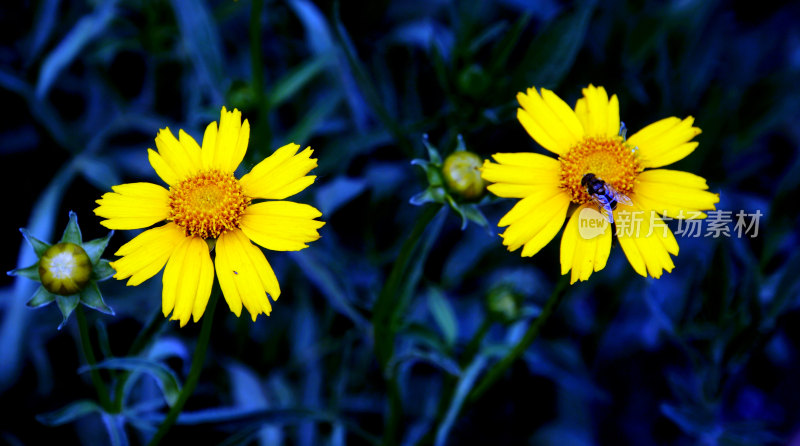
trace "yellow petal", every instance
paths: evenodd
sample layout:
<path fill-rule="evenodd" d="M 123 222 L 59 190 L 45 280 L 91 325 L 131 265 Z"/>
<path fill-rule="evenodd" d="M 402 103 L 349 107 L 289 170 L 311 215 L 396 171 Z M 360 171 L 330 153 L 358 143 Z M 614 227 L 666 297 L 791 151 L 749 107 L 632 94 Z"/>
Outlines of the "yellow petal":
<path fill-rule="evenodd" d="M 639 203 L 632 198 L 633 206 L 620 206 L 614 211 L 614 215 L 617 227 L 617 237 L 629 261 L 637 273 L 645 277 L 649 275 L 655 278 L 660 278 L 664 270 L 670 273 L 675 266 L 669 254 L 678 255 L 678 246 L 673 234 L 656 212 L 642 210 Z"/>
<path fill-rule="evenodd" d="M 568 151 L 569 147 L 561 144 L 550 136 L 539 123 L 535 120 L 531 114 L 521 108 L 517 108 L 517 117 L 519 122 L 531 137 L 533 139 L 544 148 L 556 154 L 562 155 Z M 519 93 L 517 99 L 521 101 L 520 96 L 523 93 Z"/>
<path fill-rule="evenodd" d="M 165 225 L 145 231 L 121 247 L 115 254 L 122 257 L 112 263 L 112 267 L 117 271 L 114 277 L 119 280 L 130 278 L 127 283 L 128 286 L 136 286 L 155 275 L 162 269 L 177 246 L 186 238 L 181 228 L 170 222 Z"/>
<path fill-rule="evenodd" d="M 159 177 L 168 185 L 173 185 L 180 182 L 176 173 L 158 152 L 149 148 L 148 151 L 148 159 L 151 165 Z"/>
<path fill-rule="evenodd" d="M 632 136 L 627 141 L 629 145 L 637 147 L 642 167 L 660 167 L 678 161 L 693 151 L 697 146 L 697 142 L 688 142 L 701 133 L 700 129 L 692 126 L 694 122 L 694 118 L 690 116 L 683 120 L 676 117 L 666 118 L 649 125 Z"/>
<path fill-rule="evenodd" d="M 487 186 L 488 190 L 500 197 L 519 198 L 524 198 L 533 194 L 544 185 L 551 185 L 560 183 L 560 164 L 556 159 L 543 155 L 531 153 L 497 153 L 492 156 L 499 164 L 486 160 L 481 170 L 483 179 L 494 184 Z"/>
<path fill-rule="evenodd" d="M 516 208 L 520 215 L 515 217 L 501 236 L 503 237 L 503 244 L 507 246 L 509 251 L 513 251 L 526 244 L 530 243 L 530 247 L 523 251 L 523 255 L 532 255 L 553 238 L 558 231 L 553 229 L 554 224 L 562 227 L 570 200 L 568 195 L 562 192 L 550 197 L 543 201 L 536 202 L 535 206 L 520 208 Z M 519 204 L 526 200 L 521 200 Z"/>
<path fill-rule="evenodd" d="M 249 206 L 245 211 L 240 224 L 242 230 L 246 236 L 264 248 L 275 251 L 296 251 L 307 247 L 307 243 L 319 239 L 318 229 L 322 227 L 325 223 L 314 219 L 322 215 L 319 211 L 310 205 L 284 201 L 270 201 Z"/>
<path fill-rule="evenodd" d="M 522 251 L 521 256 L 528 257 L 535 255 L 537 253 L 553 239 L 563 226 L 566 217 L 566 213 L 569 207 L 569 200 L 565 200 L 560 203 L 560 208 L 556 208 L 555 214 L 549 216 L 544 227 L 531 239 L 525 243 Z"/>
<path fill-rule="evenodd" d="M 154 168 L 159 175 L 165 173 L 173 183 L 167 183 L 171 185 L 184 180 L 200 171 L 202 167 L 199 147 L 192 137 L 180 130 L 179 134 L 181 140 L 176 139 L 168 127 L 160 130 L 155 140 L 159 155 L 174 174 L 174 177 L 170 177 L 168 172 Z M 162 177 L 166 183 L 168 178 Z M 153 165 L 152 159 L 150 164 Z"/>
<path fill-rule="evenodd" d="M 271 310 L 271 306 L 265 290 L 276 300 L 280 294 L 280 288 L 274 273 L 263 254 L 258 248 L 254 246 L 240 230 L 233 230 L 224 234 L 218 239 L 216 247 L 217 251 L 216 266 L 217 276 L 225 298 L 233 312 L 240 315 L 242 303 L 250 313 L 254 322 L 258 314 L 264 313 L 269 316 Z"/>
<path fill-rule="evenodd" d="M 595 137 L 600 136 L 606 137 L 619 135 L 620 126 L 619 107 L 618 98 L 614 94 L 609 100 L 606 90 L 602 87 L 594 87 L 591 83 L 588 87 L 583 89 L 583 98 L 579 99 L 575 107 L 576 114 L 584 129 L 587 136 Z"/>
<path fill-rule="evenodd" d="M 533 139 L 546 149 L 558 154 L 562 154 L 584 137 L 584 130 L 574 111 L 562 100 L 552 92 L 546 89 L 541 88 L 541 94 L 534 89 L 529 88 L 526 94 L 520 93 L 516 96 L 523 109 L 518 109 L 517 117 Z"/>
<path fill-rule="evenodd" d="M 151 183 L 141 183 L 131 183 L 119 185 L 112 187 L 113 192 L 106 193 L 96 202 L 99 206 L 93 210 L 95 214 L 106 219 L 100 224 L 111 229 L 138 229 L 150 226 L 167 218 L 169 211 L 169 192 L 162 187 Z"/>
<path fill-rule="evenodd" d="M 705 180 L 701 177 L 687 172 L 663 169 L 644 171 L 638 175 L 633 195 L 643 209 L 654 210 L 660 213 L 666 212 L 667 216 L 674 218 L 681 216 L 688 217 L 698 211 L 715 209 L 715 204 L 719 202 L 719 195 L 706 191 L 708 187 Z M 701 213 L 698 218 L 705 218 L 705 214 Z"/>
<path fill-rule="evenodd" d="M 569 195 L 561 188 L 553 184 L 548 184 L 537 188 L 534 193 L 517 202 L 507 214 L 499 221 L 498 226 L 502 227 L 511 225 L 532 212 L 537 211 L 547 202 L 556 196 L 561 196 L 569 200 Z"/>
<path fill-rule="evenodd" d="M 593 205 L 585 204 L 577 208 L 569 220 L 562 236 L 560 258 L 562 275 L 572 270 L 570 284 L 574 283 L 579 280 L 584 281 L 589 279 L 593 271 L 599 271 L 605 267 L 610 251 L 612 231 L 610 224 L 605 223 L 602 231 L 597 234 L 586 232 L 582 235 L 579 225 L 591 216 L 582 215 L 581 212 L 585 209 L 593 209 Z M 600 213 L 596 213 L 596 219 L 602 221 L 604 218 Z"/>
<path fill-rule="evenodd" d="M 202 165 L 208 169 L 213 168 L 229 173 L 233 173 L 244 158 L 249 140 L 250 127 L 247 119 L 242 124 L 241 113 L 237 108 L 230 112 L 223 106 L 220 113 L 219 130 L 214 122 L 208 126 L 204 135 L 202 155 Z"/>
<path fill-rule="evenodd" d="M 186 237 L 171 255 L 164 271 L 162 297 L 162 311 L 166 317 L 172 310 L 172 320 L 180 320 L 180 327 L 184 327 L 194 313 L 195 322 L 201 316 L 209 299 L 214 275 L 208 246 L 202 238 L 196 237 Z"/>
<path fill-rule="evenodd" d="M 289 144 L 280 148 L 258 164 L 247 174 L 242 177 L 240 181 L 246 195 L 255 198 L 282 200 L 301 191 L 313 182 L 316 177 L 305 175 L 317 165 L 317 158 L 310 158 L 313 152 L 309 147 L 296 155 L 299 145 Z"/>

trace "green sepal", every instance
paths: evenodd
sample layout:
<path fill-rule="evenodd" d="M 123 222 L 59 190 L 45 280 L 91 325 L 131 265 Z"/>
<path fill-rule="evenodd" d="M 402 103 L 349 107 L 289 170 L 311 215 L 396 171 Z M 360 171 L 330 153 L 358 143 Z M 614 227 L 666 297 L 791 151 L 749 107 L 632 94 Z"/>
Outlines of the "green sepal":
<path fill-rule="evenodd" d="M 454 151 L 465 151 L 467 150 L 464 142 L 462 134 L 458 134 L 457 137 L 457 143 L 456 147 Z"/>
<path fill-rule="evenodd" d="M 423 133 L 423 143 L 427 150 L 429 158 L 431 163 L 441 165 L 442 163 L 442 159 L 437 149 L 432 146 L 429 142 L 428 135 Z"/>
<path fill-rule="evenodd" d="M 42 286 L 40 286 L 31 298 L 26 302 L 26 306 L 33 308 L 38 308 L 49 304 L 56 299 L 56 295 L 53 294 L 48 291 Z"/>
<path fill-rule="evenodd" d="M 114 311 L 105 303 L 96 282 L 90 281 L 88 285 L 80 293 L 80 301 L 86 306 L 106 314 L 115 315 Z"/>
<path fill-rule="evenodd" d="M 411 197 L 409 201 L 411 204 L 419 206 L 428 203 L 444 203 L 445 198 L 446 194 L 443 187 L 427 187 L 424 191 L 417 194 Z"/>
<path fill-rule="evenodd" d="M 38 262 L 28 267 L 16 269 L 7 272 L 7 275 L 12 276 L 19 276 L 24 277 L 41 283 L 41 279 L 39 273 L 39 264 Z"/>
<path fill-rule="evenodd" d="M 100 259 L 102 254 L 106 248 L 110 239 L 113 235 L 115 231 L 111 231 L 104 237 L 92 240 L 81 245 L 82 247 L 89 257 L 92 265 L 96 265 Z"/>
<path fill-rule="evenodd" d="M 52 246 L 47 243 L 41 241 L 37 239 L 30 234 L 26 228 L 20 228 L 20 231 L 25 239 L 31 246 L 34 250 L 36 255 L 40 258 L 44 253 L 48 249 Z"/>
<path fill-rule="evenodd" d="M 488 229 L 490 233 L 492 232 L 488 221 L 483 214 L 475 204 L 468 204 L 461 206 L 462 211 L 468 220 L 472 221 L 478 225 Z"/>
<path fill-rule="evenodd" d="M 68 320 L 69 317 L 75 309 L 80 301 L 80 298 L 78 294 L 74 294 L 67 296 L 56 296 L 56 301 L 61 312 L 63 316 L 63 321 L 58 325 L 58 330 L 61 330 Z"/>
<path fill-rule="evenodd" d="M 469 220 L 485 228 L 491 232 L 488 221 L 475 204 L 459 204 L 448 194 L 446 196 L 446 200 L 451 209 L 461 216 L 462 220 L 461 230 L 465 229 Z"/>
<path fill-rule="evenodd" d="M 117 272 L 110 265 L 109 261 L 105 259 L 100 259 L 93 267 L 91 279 L 95 281 L 102 281 L 107 279 L 113 276 Z"/>
<path fill-rule="evenodd" d="M 69 221 L 65 229 L 60 242 L 65 242 L 72 243 L 78 245 L 82 245 L 82 237 L 80 229 L 77 220 L 77 215 L 73 211 L 69 211 Z"/>

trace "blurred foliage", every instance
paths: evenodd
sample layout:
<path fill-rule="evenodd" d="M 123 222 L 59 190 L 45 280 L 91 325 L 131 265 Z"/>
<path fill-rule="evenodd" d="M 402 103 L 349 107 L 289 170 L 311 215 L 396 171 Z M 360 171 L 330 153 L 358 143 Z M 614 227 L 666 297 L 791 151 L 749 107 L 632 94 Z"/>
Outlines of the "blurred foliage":
<path fill-rule="evenodd" d="M 5 2 L 0 13 L 0 97 L 5 109 L 0 131 L 5 199 L 3 270 L 11 270 L 37 261 L 15 230 L 23 226 L 42 240 L 52 240 L 70 208 L 80 216 L 85 240 L 106 235 L 91 213 L 96 199 L 111 186 L 126 181 L 158 181 L 145 156 L 159 127 L 182 128 L 197 138 L 223 105 L 240 108 L 253 127 L 245 170 L 290 140 L 314 148 L 319 158 L 318 182 L 303 199 L 323 211 L 322 239 L 304 251 L 269 256 L 285 293 L 270 317 L 254 323 L 220 310 L 201 382 L 169 438 L 204 444 L 560 444 L 765 445 L 800 441 L 800 355 L 800 257 L 797 253 L 800 116 L 800 8 L 795 4 L 700 1 L 647 2 L 618 0 L 577 2 L 501 0 L 496 2 L 251 0 L 198 2 L 157 0 L 77 1 Z M 410 160 L 427 157 L 422 134 L 447 157 L 461 134 L 468 149 L 484 157 L 500 151 L 541 151 L 515 120 L 516 93 L 532 86 L 552 88 L 572 104 L 590 81 L 619 95 L 622 118 L 632 133 L 661 117 L 693 115 L 702 131 L 699 149 L 673 167 L 703 175 L 721 198 L 719 209 L 763 212 L 758 237 L 682 238 L 674 272 L 657 281 L 636 276 L 616 246 L 605 270 L 572 287 L 531 348 L 476 405 L 466 397 L 487 368 L 518 342 L 553 288 L 558 274 L 558 243 L 552 242 L 531 260 L 505 251 L 497 238 L 432 204 L 411 206 L 408 199 L 428 187 L 428 179 Z M 0 438 L 11 444 L 39 444 L 55 437 L 68 444 L 138 444 L 149 438 L 185 379 L 200 327 L 147 324 L 160 317 L 160 279 L 132 288 L 109 280 L 100 286 L 116 317 L 89 313 L 90 334 L 101 354 L 95 367 L 84 367 L 75 323 L 55 331 L 61 315 L 24 308 L 36 284 L 6 277 L 0 289 Z M 115 410 L 94 402 L 89 371 L 113 382 L 130 375 Z M 492 226 L 511 204 L 498 199 L 480 207 Z M 156 335 L 144 346 L 137 336 L 144 325 Z M 117 234 L 107 252 L 114 252 L 126 239 Z"/>

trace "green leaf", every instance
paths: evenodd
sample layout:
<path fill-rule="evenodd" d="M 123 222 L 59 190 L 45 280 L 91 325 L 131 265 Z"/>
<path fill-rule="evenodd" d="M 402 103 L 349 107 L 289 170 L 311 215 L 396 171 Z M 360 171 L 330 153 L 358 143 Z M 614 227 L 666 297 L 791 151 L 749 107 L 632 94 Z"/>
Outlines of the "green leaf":
<path fill-rule="evenodd" d="M 39 264 L 38 262 L 30 266 L 23 268 L 15 269 L 7 272 L 7 275 L 12 276 L 19 276 L 24 277 L 41 283 L 41 279 L 39 275 Z"/>
<path fill-rule="evenodd" d="M 47 249 L 49 249 L 51 245 L 41 241 L 32 236 L 26 228 L 20 228 L 20 231 L 26 240 L 32 247 L 37 257 L 41 257 Z"/>
<path fill-rule="evenodd" d="M 533 41 L 524 58 L 525 67 L 519 71 L 527 76 L 520 80 L 515 84 L 530 85 L 553 88 L 557 86 L 573 65 L 578 52 L 583 44 L 590 20 L 595 8 L 595 1 L 587 1 L 584 5 L 578 6 L 578 10 L 566 17 L 552 23 Z"/>
<path fill-rule="evenodd" d="M 38 308 L 46 305 L 50 303 L 55 300 L 56 296 L 48 291 L 41 285 L 34 294 L 26 303 L 27 306 L 31 308 Z"/>
<path fill-rule="evenodd" d="M 388 366 L 394 368 L 402 364 L 410 362 L 417 362 L 422 361 L 427 362 L 454 376 L 458 376 L 462 373 L 457 362 L 439 351 L 426 351 L 412 350 L 396 356 L 395 356 Z"/>
<path fill-rule="evenodd" d="M 80 302 L 91 308 L 106 314 L 113 315 L 115 314 L 111 308 L 107 306 L 103 299 L 99 289 L 95 281 L 90 281 L 88 285 L 80 292 Z"/>
<path fill-rule="evenodd" d="M 456 318 L 448 300 L 438 289 L 432 288 L 428 294 L 428 307 L 442 334 L 448 346 L 453 346 L 457 337 L 458 329 Z"/>
<path fill-rule="evenodd" d="M 479 353 L 473 361 L 462 373 L 459 380 L 445 416 L 436 432 L 435 443 L 436 446 L 444 446 L 447 442 L 447 437 L 451 428 L 461 409 L 465 399 L 473 387 L 480 373 L 485 367 L 487 360 L 485 355 Z"/>
<path fill-rule="evenodd" d="M 63 316 L 63 321 L 58 325 L 58 330 L 61 330 L 68 320 L 69 317 L 75 309 L 79 303 L 80 299 L 78 294 L 75 294 L 67 296 L 56 295 L 56 301 L 61 312 Z"/>
<path fill-rule="evenodd" d="M 113 235 L 115 231 L 111 231 L 104 237 L 92 240 L 81 245 L 82 247 L 89 257 L 92 265 L 97 265 L 103 253 L 107 246 L 110 239 Z"/>
<path fill-rule="evenodd" d="M 117 272 L 110 265 L 109 261 L 105 259 L 100 259 L 97 263 L 93 268 L 92 273 L 92 279 L 96 281 L 102 281 L 107 279 L 113 276 Z"/>
<path fill-rule="evenodd" d="M 69 221 L 60 241 L 61 242 L 72 243 L 78 245 L 82 245 L 82 236 L 77 219 L 77 215 L 73 211 L 69 211 Z"/>
<path fill-rule="evenodd" d="M 288 141 L 308 141 L 315 132 L 328 118 L 337 108 L 341 102 L 343 97 L 340 93 L 336 92 L 323 97 L 310 108 L 290 131 L 286 139 Z"/>
<path fill-rule="evenodd" d="M 267 99 L 270 107 L 276 107 L 280 105 L 290 98 L 316 76 L 321 73 L 332 60 L 331 53 L 325 53 L 306 62 L 297 67 L 276 81 Z"/>
<path fill-rule="evenodd" d="M 47 426 L 59 426 L 73 421 L 95 412 L 102 413 L 102 408 L 94 402 L 89 400 L 80 400 L 69 404 L 62 408 L 55 411 L 43 414 L 37 415 L 36 418 L 39 422 Z"/>
<path fill-rule="evenodd" d="M 97 364 L 93 367 L 89 366 L 84 366 L 79 369 L 79 373 L 87 372 L 93 368 L 97 369 L 124 370 L 132 372 L 139 372 L 147 374 L 154 378 L 162 391 L 167 402 L 171 406 L 176 402 L 180 392 L 180 385 L 177 377 L 173 371 L 161 363 L 142 358 L 132 357 L 126 357 L 122 358 L 114 358 L 103 361 Z M 129 386 L 134 380 L 128 380 Z"/>
<path fill-rule="evenodd" d="M 80 53 L 87 44 L 102 32 L 114 16 L 115 1 L 100 2 L 97 9 L 92 13 L 85 16 L 79 20 L 67 35 L 63 37 L 53 51 L 48 54 L 43 61 L 36 87 L 36 97 L 41 98 L 46 96 L 53 82 L 58 79 L 59 75 Z"/>

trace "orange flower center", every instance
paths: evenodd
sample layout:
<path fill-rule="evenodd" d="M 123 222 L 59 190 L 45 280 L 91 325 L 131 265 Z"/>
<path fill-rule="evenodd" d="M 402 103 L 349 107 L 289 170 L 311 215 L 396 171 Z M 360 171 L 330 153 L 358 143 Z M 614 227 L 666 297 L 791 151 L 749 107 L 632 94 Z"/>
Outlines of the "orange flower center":
<path fill-rule="evenodd" d="M 578 204 L 584 204 L 592 199 L 586 190 L 580 183 L 585 174 L 591 173 L 611 185 L 618 191 L 626 195 L 632 192 L 637 174 L 643 169 L 640 165 L 633 148 L 628 145 L 618 136 L 611 137 L 586 137 L 573 147 L 565 154 L 559 157 L 561 164 L 561 186 L 571 194 L 572 201 Z"/>
<path fill-rule="evenodd" d="M 242 187 L 236 178 L 231 173 L 224 173 L 218 170 L 211 170 L 201 172 L 170 188 L 169 201 L 170 210 L 168 219 L 182 227 L 187 236 L 197 236 L 205 239 L 210 238 L 216 238 L 228 231 L 239 227 L 240 219 L 251 202 L 250 198 L 244 195 Z"/>

